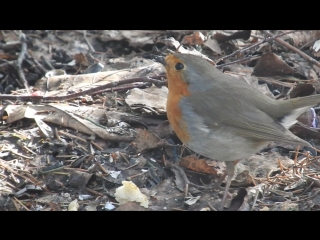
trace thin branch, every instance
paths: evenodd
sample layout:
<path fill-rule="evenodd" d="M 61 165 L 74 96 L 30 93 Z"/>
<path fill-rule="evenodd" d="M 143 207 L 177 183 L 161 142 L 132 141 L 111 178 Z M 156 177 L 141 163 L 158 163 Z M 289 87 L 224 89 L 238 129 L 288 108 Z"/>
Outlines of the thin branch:
<path fill-rule="evenodd" d="M 257 43 L 250 46 L 246 48 L 240 49 L 236 51 L 229 55 L 223 57 L 213 62 L 217 63 L 233 56 L 237 55 L 238 53 L 242 53 L 247 51 L 260 45 L 266 42 L 279 38 L 281 36 L 289 34 L 297 31 L 298 30 L 294 30 L 292 31 L 291 31 L 283 33 L 276 35 L 271 36 L 267 38 L 266 38 L 260 42 Z"/>
<path fill-rule="evenodd" d="M 22 63 L 24 59 L 27 48 L 26 39 L 25 35 L 21 32 L 20 34 L 21 48 L 21 52 L 20 50 L 19 56 L 15 63 L 15 67 L 18 73 L 20 79 L 23 83 L 28 93 L 30 94 L 31 92 L 29 88 L 28 83 L 24 75 L 22 68 Z"/>
<path fill-rule="evenodd" d="M 91 43 L 89 41 L 86 36 L 87 34 L 86 35 L 86 30 L 83 30 L 83 35 L 86 42 L 91 52 L 95 52 L 95 50 Z"/>
<path fill-rule="evenodd" d="M 26 101 L 46 102 L 55 101 L 64 101 L 74 99 L 81 96 L 86 95 L 94 94 L 98 91 L 102 90 L 107 91 L 111 88 L 113 88 L 123 84 L 128 84 L 136 82 L 146 82 L 155 84 L 157 86 L 165 85 L 166 83 L 167 82 L 157 80 L 155 79 L 160 79 L 166 76 L 164 75 L 159 75 L 151 78 L 147 76 L 145 77 L 136 78 L 121 80 L 113 82 L 94 88 L 89 89 L 81 92 L 79 92 L 65 96 L 52 96 L 48 97 L 38 96 L 32 96 L 18 95 L 20 96 L 5 94 L 0 95 L 0 100 L 16 100 L 25 102 Z M 124 89 L 119 89 L 122 90 Z"/>
<path fill-rule="evenodd" d="M 320 67 L 320 63 L 318 61 L 311 57 L 306 54 L 300 50 L 293 46 L 281 39 L 277 38 L 274 40 L 279 43 L 289 49 L 298 54 L 306 60 L 312 64 L 316 65 L 316 66 Z M 270 32 L 271 31 L 266 31 L 266 34 L 271 37 L 272 37 L 276 36 Z"/>

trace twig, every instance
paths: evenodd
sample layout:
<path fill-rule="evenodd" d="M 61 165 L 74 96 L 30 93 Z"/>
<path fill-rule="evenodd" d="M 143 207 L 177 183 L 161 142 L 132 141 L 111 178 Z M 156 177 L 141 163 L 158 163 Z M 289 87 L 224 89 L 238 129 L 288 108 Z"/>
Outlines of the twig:
<path fill-rule="evenodd" d="M 175 165 L 171 165 L 171 167 L 175 169 L 175 170 L 179 172 L 180 175 L 184 181 L 185 185 L 185 189 L 184 196 L 186 197 L 188 193 L 188 190 L 190 182 L 186 175 L 186 173 L 179 167 Z"/>
<path fill-rule="evenodd" d="M 69 42 L 68 41 L 64 39 L 59 36 L 58 35 L 58 30 L 54 31 L 54 34 L 56 38 L 65 44 L 69 44 Z"/>
<path fill-rule="evenodd" d="M 116 81 L 94 88 L 89 89 L 81 92 L 79 92 L 65 96 L 52 96 L 48 97 L 38 96 L 28 96 L 24 95 L 16 96 L 17 95 L 4 94 L 0 95 L 0 100 L 5 100 L 28 101 L 39 101 L 43 102 L 58 101 L 65 101 L 73 99 L 88 94 L 86 95 L 92 94 L 100 90 L 104 90 L 107 91 L 111 88 L 113 88 L 119 85 L 126 84 L 128 84 L 136 82 L 148 82 L 152 83 L 156 85 L 164 85 L 167 83 L 156 79 L 165 77 L 165 75 L 159 75 L 151 78 L 149 76 L 137 78 L 127 79 Z"/>
<path fill-rule="evenodd" d="M 307 188 L 303 189 L 305 190 L 299 195 L 304 195 L 311 187 L 315 182 L 313 180 L 310 185 L 309 183 L 309 187 L 308 185 Z"/>
<path fill-rule="evenodd" d="M 132 84 L 123 86 L 115 87 L 111 89 L 103 90 L 98 91 L 92 94 L 99 94 L 105 92 L 110 92 L 115 91 L 119 92 L 122 91 L 126 91 L 130 89 L 137 88 L 143 88 L 148 87 L 152 84 L 150 83 L 140 83 L 135 84 Z"/>
<path fill-rule="evenodd" d="M 15 197 L 12 198 L 23 207 L 26 211 L 30 211 L 24 204 Z"/>
<path fill-rule="evenodd" d="M 83 36 L 91 52 L 95 52 L 95 49 L 94 48 L 89 41 L 86 36 L 86 30 L 83 30 Z"/>
<path fill-rule="evenodd" d="M 108 170 L 107 170 L 103 167 L 99 161 L 96 162 L 96 163 L 102 172 L 106 174 L 109 174 Z"/>
<path fill-rule="evenodd" d="M 217 209 L 213 207 L 210 203 L 211 202 L 207 202 L 207 203 L 209 207 L 212 211 L 217 211 Z"/>
<path fill-rule="evenodd" d="M 274 40 L 279 43 L 289 49 L 298 54 L 306 60 L 310 62 L 310 63 L 315 65 L 319 67 L 320 67 L 320 63 L 313 58 L 309 56 L 300 50 L 293 46 L 281 39 L 277 38 Z M 271 37 L 272 37 L 276 36 L 270 32 L 271 31 L 266 31 L 266 34 Z"/>
<path fill-rule="evenodd" d="M 298 166 L 297 165 L 297 161 L 298 155 L 300 149 L 300 145 L 298 145 L 296 149 L 294 160 L 294 166 Z M 292 170 L 293 175 L 295 175 L 295 169 L 296 171 L 295 167 L 293 167 Z"/>
<path fill-rule="evenodd" d="M 11 200 L 15 207 L 18 212 L 19 210 L 19 209 L 16 201 L 12 198 L 7 198 Z"/>
<path fill-rule="evenodd" d="M 69 165 L 67 166 L 63 166 L 56 168 L 46 171 L 39 171 L 39 174 L 46 174 L 56 172 L 64 169 L 68 167 L 69 166 L 71 166 Z"/>
<path fill-rule="evenodd" d="M 269 41 L 276 39 L 281 36 L 289 34 L 294 32 L 297 30 L 292 30 L 294 31 L 291 31 L 283 33 L 276 35 L 271 36 L 268 38 L 266 38 L 260 42 L 257 43 L 252 45 L 249 47 L 241 49 L 238 50 L 229 55 L 223 57 L 213 62 L 217 63 L 233 56 L 234 56 L 239 53 L 242 53 L 249 50 L 262 44 Z"/>
<path fill-rule="evenodd" d="M 21 32 L 20 35 L 21 46 L 21 50 L 19 54 L 19 56 L 15 63 L 15 67 L 18 73 L 20 79 L 23 83 L 28 93 L 30 94 L 31 92 L 29 88 L 28 83 L 25 77 L 21 66 L 27 50 L 27 46 L 26 39 L 25 35 Z"/>
<path fill-rule="evenodd" d="M 197 188 L 197 189 L 206 190 L 212 190 L 216 187 L 214 186 L 203 186 L 195 184 L 191 182 L 189 182 L 189 186 L 190 185 Z"/>
<path fill-rule="evenodd" d="M 38 183 L 33 181 L 33 180 L 23 175 L 22 175 L 15 171 L 10 167 L 5 165 L 0 162 L 0 166 L 11 172 L 16 175 L 34 184 L 34 185 L 38 185 Z M 40 187 L 46 191 L 49 191 L 46 188 L 42 187 Z"/>
<path fill-rule="evenodd" d="M 85 143 L 87 143 L 87 140 L 86 140 L 82 138 L 66 132 L 60 131 L 57 132 L 60 134 L 66 136 L 72 139 L 76 139 Z"/>
<path fill-rule="evenodd" d="M 103 196 L 101 197 L 106 196 L 102 194 L 87 187 L 84 188 L 84 189 L 89 192 L 98 196 Z"/>
<path fill-rule="evenodd" d="M 180 211 L 190 211 L 188 210 L 187 210 L 179 208 L 171 208 L 171 210 Z"/>
<path fill-rule="evenodd" d="M 241 59 L 239 59 L 235 61 L 219 65 L 214 66 L 217 68 L 220 68 L 230 65 L 237 63 L 243 63 L 247 61 L 252 60 L 250 61 L 256 60 L 261 58 L 261 56 L 257 56 L 253 57 L 254 56 L 249 56 Z"/>
<path fill-rule="evenodd" d="M 133 177 L 134 178 L 140 176 L 148 172 L 143 172 L 138 174 L 137 174 L 127 177 L 127 180 L 131 181 Z"/>
<path fill-rule="evenodd" d="M 75 171 L 80 172 L 90 173 L 91 172 L 85 169 L 77 168 L 67 167 L 63 168 L 66 170 L 67 170 L 75 172 Z M 71 166 L 70 164 L 69 166 Z"/>
<path fill-rule="evenodd" d="M 0 43 L 0 49 L 4 51 L 9 51 L 16 50 L 19 46 L 20 48 L 21 42 L 19 41 L 11 41 L 13 42 L 2 44 L 4 43 Z"/>
<path fill-rule="evenodd" d="M 43 56 L 40 56 L 40 59 L 49 69 L 54 70 L 55 69 L 51 64 L 51 63 L 46 60 Z"/>
<path fill-rule="evenodd" d="M 33 67 L 41 73 L 39 74 L 45 75 L 45 74 L 47 71 L 38 61 L 27 52 L 26 53 L 27 58 L 31 59 L 34 63 L 32 67 Z"/>
<path fill-rule="evenodd" d="M 104 149 L 102 147 L 93 141 L 92 140 L 89 142 L 99 150 L 101 151 Z"/>
<path fill-rule="evenodd" d="M 254 197 L 254 200 L 251 208 L 250 211 L 253 211 L 255 205 L 259 194 L 260 193 L 259 190 L 260 189 L 258 189 Z"/>
<path fill-rule="evenodd" d="M 8 150 L 13 154 L 19 156 L 23 158 L 33 160 L 34 158 L 35 157 L 31 157 L 25 156 L 19 153 L 12 150 Z"/>
<path fill-rule="evenodd" d="M 275 84 L 281 86 L 288 87 L 290 88 L 295 86 L 295 83 L 281 82 L 280 80 L 274 79 L 263 77 L 258 77 L 258 79 L 269 83 Z M 298 82 L 302 82 L 306 83 L 306 81 L 295 81 Z"/>
<path fill-rule="evenodd" d="M 127 164 L 129 164 L 129 160 L 127 158 L 123 153 L 119 152 L 119 154 L 121 157 L 121 158 L 125 160 Z M 139 163 L 137 163 L 133 165 L 134 166 L 137 164 Z M 130 169 L 132 166 L 129 167 Z M 128 169 L 127 167 L 126 169 Z"/>
<path fill-rule="evenodd" d="M 127 170 L 136 166 L 140 163 L 139 161 L 130 166 L 126 168 L 122 169 L 119 170 L 125 171 L 123 170 Z M 121 153 L 122 155 L 122 153 L 119 152 L 122 157 Z M 145 173 L 144 171 L 143 173 Z M 128 163 L 129 165 L 129 162 Z"/>

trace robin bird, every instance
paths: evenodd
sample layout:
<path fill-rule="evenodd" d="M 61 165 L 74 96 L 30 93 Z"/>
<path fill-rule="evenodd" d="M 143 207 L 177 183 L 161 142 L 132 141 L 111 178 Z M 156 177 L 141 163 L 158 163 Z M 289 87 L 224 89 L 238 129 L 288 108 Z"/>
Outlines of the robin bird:
<path fill-rule="evenodd" d="M 222 209 L 224 208 L 231 181 L 234 174 L 235 162 L 248 157 L 260 151 L 273 141 L 312 147 L 308 142 L 299 138 L 287 129 L 297 122 L 296 118 L 307 110 L 320 102 L 320 95 L 316 95 L 279 101 L 265 95 L 247 83 L 240 81 L 236 78 L 221 72 L 205 60 L 193 55 L 176 53 L 163 57 L 156 56 L 156 60 L 164 65 L 167 75 L 168 86 L 167 109 L 167 117 L 174 131 L 180 140 L 189 148 L 199 154 L 214 160 L 225 161 L 227 177 L 224 195 L 222 201 Z"/>

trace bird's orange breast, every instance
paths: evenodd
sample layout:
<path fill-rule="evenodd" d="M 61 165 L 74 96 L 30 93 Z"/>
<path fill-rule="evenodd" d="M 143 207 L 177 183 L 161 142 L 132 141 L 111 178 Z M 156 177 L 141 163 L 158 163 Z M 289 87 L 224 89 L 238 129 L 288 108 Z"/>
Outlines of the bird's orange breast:
<path fill-rule="evenodd" d="M 182 98 L 191 95 L 188 89 L 188 85 L 181 78 L 181 73 L 175 72 L 171 69 L 167 69 L 168 89 L 169 89 L 167 101 L 167 116 L 170 123 L 174 131 L 183 143 L 188 143 L 190 137 L 187 125 L 183 118 L 182 111 L 179 104 Z"/>
<path fill-rule="evenodd" d="M 190 137 L 186 123 L 182 118 L 182 112 L 180 106 L 179 108 L 179 103 L 180 97 L 178 96 L 173 96 L 169 97 L 170 93 L 168 96 L 167 107 L 167 116 L 172 128 L 179 138 L 183 143 L 187 143 L 190 139 Z"/>

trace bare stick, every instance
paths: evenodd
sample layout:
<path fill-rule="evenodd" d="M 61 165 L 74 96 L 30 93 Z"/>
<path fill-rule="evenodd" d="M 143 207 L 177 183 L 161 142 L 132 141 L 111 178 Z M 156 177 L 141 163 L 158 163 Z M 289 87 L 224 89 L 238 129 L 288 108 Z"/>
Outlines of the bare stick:
<path fill-rule="evenodd" d="M 147 76 L 138 78 L 126 79 L 112 82 L 98 87 L 89 89 L 81 92 L 79 92 L 65 96 L 52 96 L 48 97 L 38 96 L 29 96 L 22 95 L 18 96 L 16 95 L 4 94 L 0 95 L 0 100 L 9 100 L 30 101 L 42 102 L 59 101 L 64 101 L 69 100 L 88 94 L 92 94 L 98 91 L 103 90 L 107 91 L 111 88 L 124 84 L 128 84 L 136 82 L 147 82 L 152 83 L 158 86 L 167 84 L 166 83 L 166 82 L 158 80 L 155 79 L 158 78 L 162 79 L 161 78 L 165 77 L 164 75 L 160 75 L 151 78 Z"/>
<path fill-rule="evenodd" d="M 83 35 L 86 42 L 91 52 L 95 52 L 95 50 L 91 43 L 89 41 L 86 36 L 86 30 L 83 30 Z"/>
<path fill-rule="evenodd" d="M 306 60 L 312 64 L 316 65 L 316 66 L 320 67 L 320 63 L 313 58 L 309 56 L 300 50 L 293 46 L 281 39 L 277 38 L 274 40 L 279 43 L 289 49 L 303 57 Z M 271 31 L 266 31 L 266 34 L 271 37 L 272 37 L 276 36 L 270 32 Z"/>
<path fill-rule="evenodd" d="M 292 33 L 296 31 L 296 30 L 292 31 L 291 31 L 276 35 L 271 36 L 268 38 L 266 38 L 260 42 L 257 43 L 250 46 L 246 48 L 240 49 L 236 51 L 229 55 L 223 57 L 215 61 L 215 63 L 217 63 L 221 61 L 236 55 L 236 54 L 241 53 L 247 51 L 264 43 L 270 41 L 274 39 L 276 39 L 281 36 L 286 35 L 290 33 Z"/>
<path fill-rule="evenodd" d="M 21 32 L 20 32 L 21 50 L 18 58 L 15 63 L 15 67 L 18 73 L 20 79 L 23 83 L 28 93 L 30 94 L 31 92 L 29 88 L 28 83 L 25 77 L 21 66 L 27 50 L 26 38 L 24 34 Z"/>

